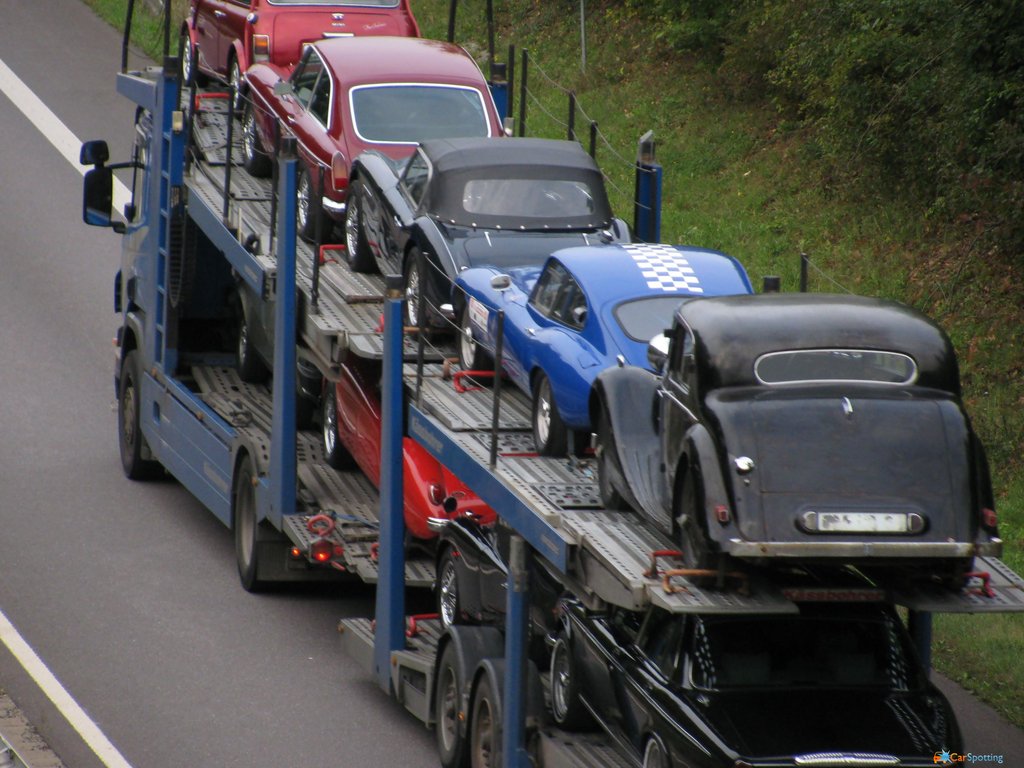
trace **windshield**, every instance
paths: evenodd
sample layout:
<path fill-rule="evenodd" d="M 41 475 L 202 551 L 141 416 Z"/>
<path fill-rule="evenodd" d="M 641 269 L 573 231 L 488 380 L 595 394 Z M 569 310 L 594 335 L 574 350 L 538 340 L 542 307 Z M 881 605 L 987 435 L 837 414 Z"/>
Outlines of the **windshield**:
<path fill-rule="evenodd" d="M 352 7 L 381 7 L 392 8 L 398 6 L 400 0 L 288 0 L 269 0 L 271 5 L 332 5 Z"/>
<path fill-rule="evenodd" d="M 760 382 L 766 384 L 780 384 L 837 381 L 853 381 L 905 385 L 913 383 L 917 377 L 917 368 L 914 360 L 905 354 L 872 350 L 836 349 L 819 349 L 815 350 L 794 350 L 769 353 L 761 356 L 755 363 L 755 375 Z"/>
<path fill-rule="evenodd" d="M 405 84 L 358 86 L 350 91 L 351 112 L 357 135 L 366 142 L 410 144 L 436 138 L 485 137 L 491 135 L 483 95 L 475 88 L 449 85 Z"/>
<path fill-rule="evenodd" d="M 645 298 L 621 303 L 614 310 L 614 316 L 625 334 L 634 341 L 645 343 L 672 326 L 674 311 L 685 297 L 676 295 Z"/>
<path fill-rule="evenodd" d="M 698 622 L 694 633 L 691 678 L 695 687 L 707 689 L 823 687 L 886 687 L 908 690 L 908 662 L 892 618 L 858 618 L 782 616 L 733 618 Z"/>

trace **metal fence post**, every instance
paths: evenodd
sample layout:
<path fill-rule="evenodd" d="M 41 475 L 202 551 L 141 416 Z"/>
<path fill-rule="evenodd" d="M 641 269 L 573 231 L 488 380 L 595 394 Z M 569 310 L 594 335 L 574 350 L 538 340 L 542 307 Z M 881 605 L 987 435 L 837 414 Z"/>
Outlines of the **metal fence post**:
<path fill-rule="evenodd" d="M 661 223 L 662 168 L 655 160 L 655 143 L 652 131 L 648 131 L 639 139 L 636 172 L 634 215 L 634 232 L 638 239 L 645 242 L 660 242 Z"/>
<path fill-rule="evenodd" d="M 525 136 L 526 128 L 527 106 L 526 102 L 527 90 L 528 64 L 529 56 L 528 49 L 523 49 L 521 66 L 520 79 L 519 129 L 518 136 Z"/>

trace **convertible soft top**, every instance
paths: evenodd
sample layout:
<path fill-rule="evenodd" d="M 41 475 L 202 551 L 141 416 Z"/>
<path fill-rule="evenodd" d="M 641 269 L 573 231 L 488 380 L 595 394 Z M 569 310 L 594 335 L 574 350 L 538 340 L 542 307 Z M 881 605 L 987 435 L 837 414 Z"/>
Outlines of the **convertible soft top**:
<path fill-rule="evenodd" d="M 577 142 L 523 137 L 522 138 L 456 138 L 424 141 L 421 146 L 433 169 L 423 206 L 434 216 L 447 223 L 484 228 L 525 229 L 598 229 L 610 226 L 612 215 L 601 173 L 595 162 Z M 529 193 L 537 199 L 538 211 L 535 215 L 510 217 L 506 215 L 466 211 L 466 183 L 474 180 L 536 180 Z M 590 211 L 585 215 L 558 216 L 557 205 L 544 199 L 544 181 L 574 182 L 587 193 Z M 508 188 L 518 194 L 524 187 L 510 184 Z"/>
<path fill-rule="evenodd" d="M 778 293 L 741 296 L 711 297 L 683 302 L 676 314 L 694 333 L 698 364 L 710 390 L 714 386 L 756 384 L 753 362 L 763 354 L 782 350 L 823 349 L 880 350 L 906 354 L 913 358 L 918 368 L 917 385 L 943 390 L 960 396 L 958 365 L 953 347 L 944 331 L 924 314 L 899 302 L 860 296 L 805 293 Z"/>

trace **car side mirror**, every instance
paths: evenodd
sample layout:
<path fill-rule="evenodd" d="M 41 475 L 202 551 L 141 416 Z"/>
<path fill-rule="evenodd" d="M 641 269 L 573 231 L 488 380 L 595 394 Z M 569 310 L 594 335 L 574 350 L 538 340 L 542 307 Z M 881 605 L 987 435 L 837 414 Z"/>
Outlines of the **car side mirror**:
<path fill-rule="evenodd" d="M 509 275 L 504 274 L 493 276 L 490 282 L 491 288 L 498 291 L 503 291 L 508 289 L 511 284 L 511 279 Z"/>
<path fill-rule="evenodd" d="M 294 95 L 294 86 L 288 81 L 284 80 L 280 80 L 273 86 L 273 93 L 277 96 L 281 97 Z"/>
<path fill-rule="evenodd" d="M 115 232 L 122 233 L 126 230 L 123 222 L 112 221 L 112 211 L 113 173 L 109 167 L 97 166 L 85 174 L 83 185 L 83 220 L 87 225 L 106 227 L 111 227 Z"/>
<path fill-rule="evenodd" d="M 669 339 L 664 333 L 660 333 L 651 339 L 648 345 L 647 356 L 648 361 L 652 369 L 657 373 L 662 374 L 667 363 L 669 351 Z"/>

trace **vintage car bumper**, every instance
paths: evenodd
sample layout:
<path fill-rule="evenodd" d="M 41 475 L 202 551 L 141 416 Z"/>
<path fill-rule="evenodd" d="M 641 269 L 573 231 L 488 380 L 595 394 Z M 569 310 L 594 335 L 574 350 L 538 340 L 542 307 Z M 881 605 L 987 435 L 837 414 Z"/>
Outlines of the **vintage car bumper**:
<path fill-rule="evenodd" d="M 993 538 L 984 542 L 923 542 L 899 541 L 845 542 L 827 541 L 788 542 L 755 542 L 731 539 L 723 544 L 723 551 L 735 557 L 746 558 L 779 557 L 788 558 L 885 559 L 958 559 L 976 556 L 998 557 L 1002 555 L 1003 543 L 1001 539 Z"/>

